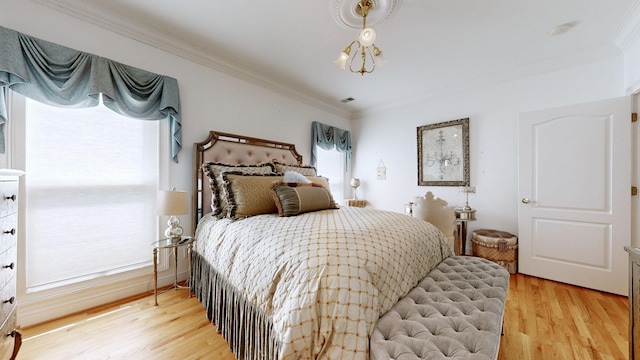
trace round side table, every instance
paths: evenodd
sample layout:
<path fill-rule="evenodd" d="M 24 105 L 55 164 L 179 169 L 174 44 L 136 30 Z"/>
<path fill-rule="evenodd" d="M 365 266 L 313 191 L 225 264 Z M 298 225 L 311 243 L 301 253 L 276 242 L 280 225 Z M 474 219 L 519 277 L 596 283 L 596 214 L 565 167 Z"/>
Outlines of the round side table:
<path fill-rule="evenodd" d="M 174 283 L 170 288 L 174 288 L 176 289 L 189 287 L 191 268 L 191 254 L 195 238 L 188 236 L 183 236 L 179 238 L 166 238 L 156 241 L 151 244 L 153 248 L 154 287 L 154 295 L 155 305 L 158 305 L 157 297 L 158 293 L 157 284 L 157 265 L 158 261 L 157 260 L 159 249 L 171 249 L 174 257 Z M 184 246 L 187 247 L 188 268 L 187 279 L 187 285 L 185 286 L 178 285 L 177 266 L 178 262 L 177 249 Z M 191 297 L 191 292 L 189 288 L 189 297 Z"/>

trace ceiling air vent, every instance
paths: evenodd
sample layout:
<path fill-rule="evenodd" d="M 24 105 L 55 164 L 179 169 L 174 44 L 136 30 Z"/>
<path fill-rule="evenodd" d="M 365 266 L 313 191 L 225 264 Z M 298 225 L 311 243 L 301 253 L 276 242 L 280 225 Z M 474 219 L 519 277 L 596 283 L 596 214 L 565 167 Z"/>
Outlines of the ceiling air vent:
<path fill-rule="evenodd" d="M 354 98 L 350 97 L 346 98 L 345 98 L 340 101 L 343 103 L 347 103 L 355 100 Z"/>

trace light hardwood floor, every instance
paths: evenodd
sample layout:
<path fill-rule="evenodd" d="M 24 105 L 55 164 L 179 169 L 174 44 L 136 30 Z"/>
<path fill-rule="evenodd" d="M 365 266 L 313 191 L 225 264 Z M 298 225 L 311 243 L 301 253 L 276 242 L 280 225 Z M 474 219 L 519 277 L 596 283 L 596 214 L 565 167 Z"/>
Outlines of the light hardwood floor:
<path fill-rule="evenodd" d="M 216 332 L 215 327 L 206 320 L 204 311 L 197 298 L 188 298 L 186 290 L 171 290 L 159 295 L 159 306 L 153 306 L 153 294 L 130 299 L 22 330 L 24 341 L 18 360 L 44 359 L 49 360 L 66 359 L 194 359 L 235 360 L 226 343 Z M 628 359 L 628 307 L 627 298 L 539 279 L 518 274 L 512 275 L 505 315 L 504 335 L 501 341 L 499 360 L 619 360 Z"/>

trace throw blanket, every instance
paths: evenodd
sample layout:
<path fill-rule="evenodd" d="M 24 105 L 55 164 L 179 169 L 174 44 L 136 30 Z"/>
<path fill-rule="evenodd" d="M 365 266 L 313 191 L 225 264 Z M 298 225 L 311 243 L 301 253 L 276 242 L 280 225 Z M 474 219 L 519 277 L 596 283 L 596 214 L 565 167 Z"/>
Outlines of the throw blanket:
<path fill-rule="evenodd" d="M 363 208 L 344 208 L 307 213 L 292 217 L 279 217 L 274 214 L 256 216 L 236 221 L 205 216 L 197 228 L 195 249 L 246 298 L 270 317 L 281 344 L 280 359 L 369 359 L 369 336 L 378 318 L 386 312 L 445 258 L 452 255 L 445 236 L 434 226 L 422 220 L 398 213 Z"/>

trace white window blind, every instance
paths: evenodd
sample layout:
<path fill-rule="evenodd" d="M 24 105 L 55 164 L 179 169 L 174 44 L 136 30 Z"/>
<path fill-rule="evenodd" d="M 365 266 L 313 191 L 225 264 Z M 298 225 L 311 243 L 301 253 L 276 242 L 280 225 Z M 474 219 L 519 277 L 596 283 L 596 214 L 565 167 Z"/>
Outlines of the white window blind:
<path fill-rule="evenodd" d="M 329 150 L 325 150 L 317 146 L 317 169 L 318 175 L 326 177 L 329 179 L 330 188 L 334 199 L 336 202 L 341 203 L 344 198 L 345 156 L 345 152 L 339 152 L 335 149 Z"/>
<path fill-rule="evenodd" d="M 158 187 L 158 147 L 159 121 L 147 121 L 127 118 L 103 107 L 74 109 L 52 107 L 26 99 L 25 146 L 25 170 L 29 175 L 25 177 L 26 203 L 26 291 L 31 292 L 79 282 L 150 265 L 150 243 L 156 239 L 157 219 L 153 208 Z"/>

